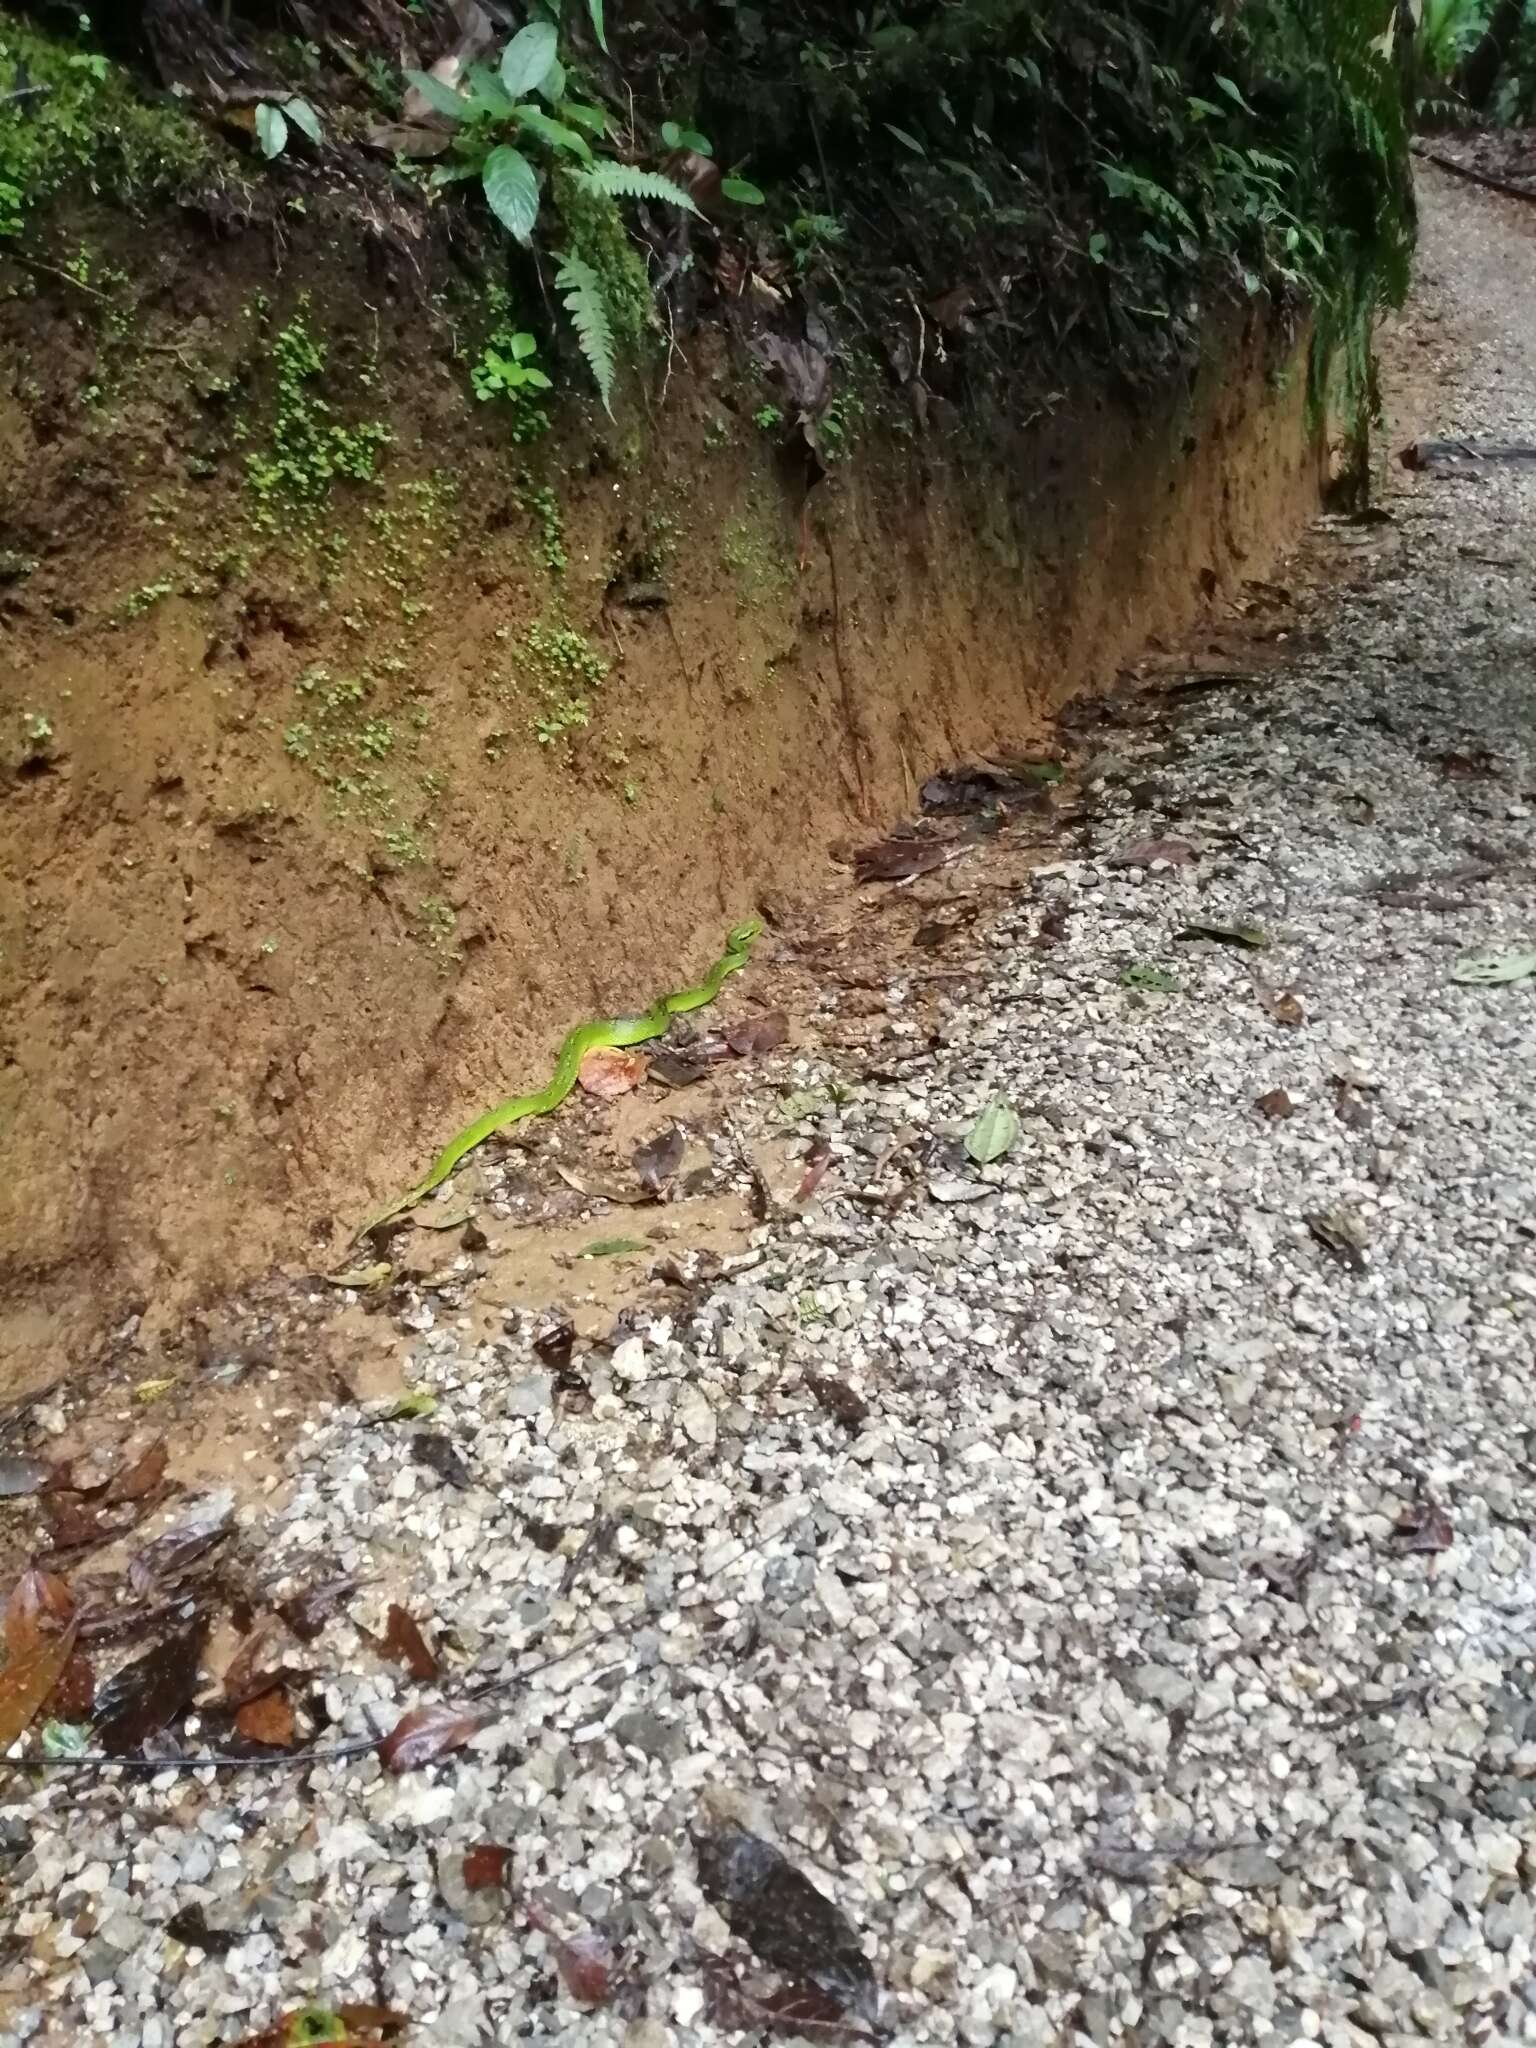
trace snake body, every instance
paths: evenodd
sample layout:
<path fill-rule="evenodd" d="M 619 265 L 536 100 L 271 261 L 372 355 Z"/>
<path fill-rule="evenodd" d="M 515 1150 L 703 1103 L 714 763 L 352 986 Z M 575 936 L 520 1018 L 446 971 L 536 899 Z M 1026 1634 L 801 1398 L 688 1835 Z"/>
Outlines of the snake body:
<path fill-rule="evenodd" d="M 728 934 L 724 951 L 698 985 L 659 997 L 644 1013 L 633 1016 L 591 1020 L 574 1028 L 562 1043 L 551 1078 L 542 1090 L 506 1099 L 455 1134 L 437 1155 L 423 1178 L 372 1216 L 357 1231 L 359 1239 L 424 1199 L 452 1173 L 461 1161 L 491 1135 L 530 1116 L 547 1114 L 561 1105 L 574 1087 L 583 1058 L 593 1048 L 626 1048 L 651 1040 L 665 1032 L 672 1018 L 712 1004 L 728 976 L 746 966 L 752 946 L 763 926 L 755 917 L 734 925 Z"/>

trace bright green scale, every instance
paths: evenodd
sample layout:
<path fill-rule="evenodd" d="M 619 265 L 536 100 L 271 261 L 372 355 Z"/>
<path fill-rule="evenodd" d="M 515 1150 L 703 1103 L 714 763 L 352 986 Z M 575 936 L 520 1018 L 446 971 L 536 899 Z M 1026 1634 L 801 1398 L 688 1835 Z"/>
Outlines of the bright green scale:
<path fill-rule="evenodd" d="M 419 1203 L 451 1174 L 463 1158 L 494 1133 L 528 1117 L 554 1111 L 573 1090 L 584 1055 L 596 1048 L 631 1047 L 662 1035 L 673 1017 L 707 1006 L 715 1000 L 726 978 L 746 965 L 752 945 L 762 930 L 761 921 L 753 918 L 734 925 L 728 934 L 725 951 L 697 986 L 660 997 L 640 1016 L 593 1020 L 572 1029 L 561 1046 L 552 1077 L 544 1090 L 511 1098 L 493 1107 L 450 1139 L 421 1180 L 361 1225 L 357 1235 L 361 1238 L 386 1221 Z"/>

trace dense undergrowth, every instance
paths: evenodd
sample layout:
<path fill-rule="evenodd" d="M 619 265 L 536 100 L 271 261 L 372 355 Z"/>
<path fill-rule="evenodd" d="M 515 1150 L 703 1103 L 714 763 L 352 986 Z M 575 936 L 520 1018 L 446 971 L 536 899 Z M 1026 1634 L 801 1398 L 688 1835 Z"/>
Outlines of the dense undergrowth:
<path fill-rule="evenodd" d="M 456 210 L 492 252 L 500 310 L 474 388 L 509 406 L 525 439 L 547 419 L 544 397 L 576 363 L 548 352 L 562 306 L 601 394 L 701 316 L 734 319 L 783 387 L 783 410 L 823 457 L 850 365 L 962 405 L 985 390 L 1021 407 L 1086 359 L 1137 383 L 1192 359 L 1212 298 L 1269 299 L 1314 322 L 1314 399 L 1341 399 L 1360 472 L 1374 396 L 1369 342 L 1376 311 L 1405 290 L 1413 232 L 1397 0 L 1256 0 L 1226 9 L 1190 0 L 878 0 L 857 9 L 840 0 L 633 0 L 567 7 L 558 37 L 541 0 L 518 36 L 469 47 L 441 0 L 305 10 L 302 40 L 279 4 L 215 9 L 150 0 L 119 15 L 111 62 L 86 31 L 63 43 L 21 28 L 0 30 L 0 234 L 25 253 L 50 196 L 73 176 L 127 191 L 239 184 L 247 214 L 267 205 L 301 213 L 316 184 L 347 182 L 423 209 Z M 303 92 L 301 126 L 261 117 Z M 174 105 L 149 84 L 154 68 L 179 91 Z"/>

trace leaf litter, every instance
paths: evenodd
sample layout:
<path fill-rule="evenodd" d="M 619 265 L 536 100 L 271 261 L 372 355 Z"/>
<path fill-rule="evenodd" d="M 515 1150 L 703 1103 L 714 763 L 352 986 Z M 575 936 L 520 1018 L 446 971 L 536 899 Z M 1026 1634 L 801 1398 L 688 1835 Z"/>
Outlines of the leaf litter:
<path fill-rule="evenodd" d="M 633 1091 L 646 1077 L 648 1062 L 644 1055 L 629 1047 L 591 1047 L 582 1058 L 578 1071 L 578 1083 L 583 1092 L 599 1100 L 613 1099 Z"/>
<path fill-rule="evenodd" d="M 184 1628 L 159 1643 L 104 1682 L 97 1696 L 94 1713 L 97 1739 L 103 1750 L 115 1755 L 129 1755 L 140 1749 L 146 1740 L 175 1721 L 191 1704 L 199 1684 L 201 1659 L 208 1632 L 207 1614 L 197 1613 Z"/>
<path fill-rule="evenodd" d="M 695 1838 L 700 1887 L 734 1932 L 761 1961 L 825 1993 L 841 2011 L 853 2010 L 874 2024 L 878 2021 L 878 1993 L 874 1973 L 851 1922 L 775 1845 L 745 1829 L 732 1826 Z"/>
<path fill-rule="evenodd" d="M 463 1746 L 495 1718 L 495 1710 L 448 1701 L 429 1704 L 408 1711 L 379 1745 L 379 1753 L 389 1771 L 400 1773 L 423 1766 Z"/>
<path fill-rule="evenodd" d="M 399 1603 L 391 1603 L 387 1611 L 386 1628 L 380 1647 L 385 1656 L 406 1667 L 417 1680 L 425 1682 L 436 1678 L 440 1671 L 439 1660 L 427 1643 L 418 1624 Z"/>
<path fill-rule="evenodd" d="M 681 1165 L 686 1149 L 686 1135 L 676 1123 L 669 1123 L 651 1137 L 636 1146 L 632 1155 L 632 1163 L 641 1188 L 655 1200 L 665 1199 L 666 1189 Z"/>

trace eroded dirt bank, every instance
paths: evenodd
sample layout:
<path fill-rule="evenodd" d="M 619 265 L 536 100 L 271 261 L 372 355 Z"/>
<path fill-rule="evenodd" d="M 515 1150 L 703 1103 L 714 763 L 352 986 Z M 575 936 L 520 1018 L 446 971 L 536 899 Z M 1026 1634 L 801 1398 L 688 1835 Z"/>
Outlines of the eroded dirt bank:
<path fill-rule="evenodd" d="M 540 1071 L 568 1023 L 696 978 L 731 922 L 756 905 L 771 915 L 829 878 L 829 852 L 911 811 L 922 777 L 946 760 L 1044 747 L 1052 708 L 1265 569 L 1315 501 L 1316 469 L 1288 344 L 1255 311 L 1213 337 L 1202 373 L 1155 398 L 1056 393 L 1030 426 L 933 419 L 919 436 L 899 394 L 853 395 L 832 474 L 806 500 L 803 468 L 755 418 L 775 398 L 707 335 L 623 417 L 530 449 L 468 394 L 463 320 L 452 304 L 294 248 L 275 282 L 265 247 L 126 240 L 110 216 L 80 223 L 84 292 L 12 269 L 0 323 L 7 368 L 0 404 L 4 780 L 0 819 L 0 1104 L 7 1171 L 0 1199 L 0 1353 L 11 1385 L 57 1366 L 129 1311 L 157 1327 L 271 1262 L 325 1259 L 369 1201 L 410 1178 L 446 1131 Z"/>

